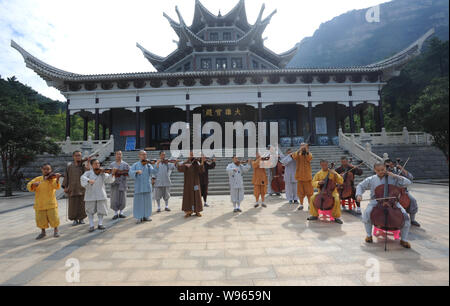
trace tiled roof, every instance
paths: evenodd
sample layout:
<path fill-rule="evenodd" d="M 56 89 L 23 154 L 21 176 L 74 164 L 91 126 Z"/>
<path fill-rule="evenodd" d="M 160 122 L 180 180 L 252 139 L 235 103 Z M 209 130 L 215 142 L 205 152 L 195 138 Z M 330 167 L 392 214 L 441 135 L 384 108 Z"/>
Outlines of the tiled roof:
<path fill-rule="evenodd" d="M 11 46 L 21 53 L 28 68 L 32 69 L 52 86 L 62 88 L 64 82 L 94 82 L 128 80 L 162 78 L 160 79 L 175 78 L 230 77 L 243 76 L 305 74 L 340 74 L 384 72 L 401 68 L 407 61 L 420 54 L 423 44 L 427 38 L 434 34 L 434 29 L 431 29 L 408 48 L 389 58 L 383 61 L 366 66 L 344 67 L 340 68 L 336 67 L 324 68 L 294 68 L 274 70 L 236 70 L 214 71 L 199 71 L 172 73 L 156 72 L 142 72 L 111 74 L 102 74 L 86 75 L 73 73 L 58 69 L 38 59 L 19 46 L 16 42 L 12 41 Z"/>

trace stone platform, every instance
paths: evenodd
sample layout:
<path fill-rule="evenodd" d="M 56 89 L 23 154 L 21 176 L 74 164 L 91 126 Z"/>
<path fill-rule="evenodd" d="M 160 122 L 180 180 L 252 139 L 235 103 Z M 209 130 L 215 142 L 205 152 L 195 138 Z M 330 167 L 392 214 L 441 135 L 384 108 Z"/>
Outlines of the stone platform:
<path fill-rule="evenodd" d="M 39 232 L 34 223 L 34 211 L 28 204 L 32 202 L 32 198 L 9 200 L 0 199 L 0 215 L 0 285 L 258 285 L 449 285 L 449 213 L 448 186 L 416 184 L 411 189 L 421 206 L 417 220 L 422 223 L 422 228 L 413 228 L 410 237 L 412 250 L 402 249 L 398 243 L 389 239 L 388 252 L 384 252 L 384 241 L 376 239 L 374 245 L 368 245 L 364 242 L 365 234 L 360 218 L 347 212 L 343 214 L 344 225 L 306 221 L 307 212 L 298 212 L 282 198 L 269 197 L 268 208 L 253 209 L 254 200 L 252 196 L 246 196 L 242 214 L 233 214 L 228 196 L 214 196 L 210 198 L 211 208 L 205 208 L 204 217 L 184 219 L 181 210 L 181 198 L 171 198 L 171 213 L 154 214 L 153 222 L 137 225 L 131 217 L 118 221 L 111 221 L 112 215 L 108 216 L 105 223 L 107 231 L 88 234 L 88 225 L 73 227 L 65 220 L 66 200 L 60 200 L 61 237 L 55 240 L 50 234 L 42 241 L 33 240 Z M 70 279 L 72 266 L 65 267 L 69 259 L 75 259 L 80 265 L 80 283 L 67 282 L 66 273 Z M 374 261 L 379 267 L 379 281 L 370 277 Z M 127 215 L 131 214 L 132 199 L 128 199 Z"/>

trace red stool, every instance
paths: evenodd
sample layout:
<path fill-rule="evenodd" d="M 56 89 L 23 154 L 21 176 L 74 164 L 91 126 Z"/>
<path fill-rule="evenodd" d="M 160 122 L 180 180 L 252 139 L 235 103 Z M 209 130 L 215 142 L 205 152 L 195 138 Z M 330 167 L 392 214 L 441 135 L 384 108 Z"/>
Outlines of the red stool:
<path fill-rule="evenodd" d="M 348 208 L 351 212 L 355 207 L 356 209 L 356 203 L 354 199 L 351 198 L 347 199 L 341 199 L 341 205 L 344 210 L 347 205 L 348 207 Z"/>
<path fill-rule="evenodd" d="M 332 215 L 332 211 L 330 210 L 326 211 L 318 210 L 319 215 L 319 219 L 323 221 L 335 221 L 335 219 Z"/>
<path fill-rule="evenodd" d="M 373 235 L 376 237 L 385 237 L 386 235 L 386 231 L 382 229 L 380 229 L 374 226 Z M 401 232 L 400 230 L 395 230 L 393 231 L 389 230 L 388 232 L 387 230 L 387 235 L 389 235 L 393 236 L 395 240 L 400 240 Z"/>

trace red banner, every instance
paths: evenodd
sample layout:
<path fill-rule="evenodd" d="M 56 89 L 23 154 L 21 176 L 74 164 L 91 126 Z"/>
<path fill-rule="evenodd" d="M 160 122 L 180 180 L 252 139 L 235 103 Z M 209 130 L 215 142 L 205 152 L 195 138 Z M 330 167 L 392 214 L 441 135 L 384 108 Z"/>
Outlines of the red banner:
<path fill-rule="evenodd" d="M 132 131 L 122 131 L 120 132 L 120 136 L 124 137 L 135 136 L 136 136 L 136 131 L 134 130 L 130 130 Z M 144 138 L 144 130 L 141 130 L 140 133 L 140 138 Z"/>

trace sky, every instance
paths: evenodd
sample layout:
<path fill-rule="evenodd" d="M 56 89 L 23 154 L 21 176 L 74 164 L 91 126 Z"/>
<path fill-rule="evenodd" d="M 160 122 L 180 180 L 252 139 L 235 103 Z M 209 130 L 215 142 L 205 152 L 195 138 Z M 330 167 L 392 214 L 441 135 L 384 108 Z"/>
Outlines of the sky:
<path fill-rule="evenodd" d="M 176 44 L 172 41 L 178 38 L 163 15 L 165 11 L 173 20 L 178 20 L 175 9 L 177 5 L 188 26 L 192 22 L 195 0 L 32 0 L 0 0 L 0 75 L 3 79 L 14 76 L 43 95 L 56 100 L 65 101 L 59 91 L 47 85 L 39 76 L 25 66 L 23 59 L 19 53 L 10 47 L 10 41 L 14 40 L 26 50 L 38 58 L 55 67 L 74 73 L 89 74 L 155 71 L 154 67 L 147 61 L 136 46 L 137 41 L 148 50 L 161 56 L 166 56 L 176 49 Z M 262 36 L 267 38 L 264 45 L 278 53 L 289 50 L 304 38 L 312 36 L 321 24 L 335 17 L 352 10 L 372 7 L 389 0 L 246 0 L 246 9 L 249 23 L 254 24 L 263 2 L 266 6 L 264 17 L 277 8 L 277 13 Z M 205 7 L 217 15 L 219 11 L 224 15 L 237 4 L 239 0 L 201 0 Z"/>

